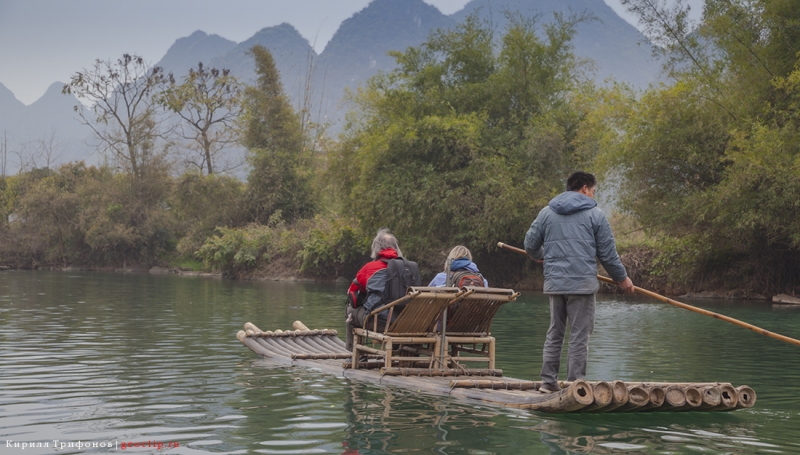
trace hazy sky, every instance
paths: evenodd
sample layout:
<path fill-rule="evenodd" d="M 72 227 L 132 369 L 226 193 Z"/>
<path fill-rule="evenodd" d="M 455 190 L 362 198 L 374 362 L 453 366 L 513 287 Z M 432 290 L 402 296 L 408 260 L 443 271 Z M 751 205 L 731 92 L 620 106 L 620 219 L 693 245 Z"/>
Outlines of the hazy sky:
<path fill-rule="evenodd" d="M 292 24 L 320 53 L 331 38 L 341 22 L 369 4 L 370 0 L 60 0 L 0 0 L 0 81 L 23 103 L 30 104 L 40 97 L 54 81 L 66 82 L 72 73 L 90 66 L 96 58 L 117 58 L 123 53 L 139 53 L 152 63 L 157 62 L 177 39 L 199 30 L 238 42 L 245 40 L 262 28 L 286 22 Z M 470 0 L 424 0 L 446 14 L 451 14 L 461 9 Z M 635 25 L 635 21 L 616 0 L 603 0 L 624 18 Z M 690 0 L 696 14 L 702 10 L 702 0 Z"/>

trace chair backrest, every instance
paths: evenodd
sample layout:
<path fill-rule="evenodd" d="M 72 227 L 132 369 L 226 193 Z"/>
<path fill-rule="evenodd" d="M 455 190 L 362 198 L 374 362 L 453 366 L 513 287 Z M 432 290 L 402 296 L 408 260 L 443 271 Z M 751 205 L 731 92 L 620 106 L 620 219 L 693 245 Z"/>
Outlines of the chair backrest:
<path fill-rule="evenodd" d="M 385 333 L 397 334 L 420 335 L 433 333 L 437 322 L 448 305 L 464 294 L 463 290 L 452 287 L 412 287 L 408 289 L 409 294 L 419 291 L 419 294 L 407 301 L 402 311 L 392 322 Z"/>
<path fill-rule="evenodd" d="M 448 308 L 448 316 L 446 328 L 447 335 L 467 335 L 488 334 L 494 317 L 497 312 L 502 305 L 516 299 L 519 294 L 510 289 L 477 287 L 466 287 L 461 289 L 466 294 Z"/>

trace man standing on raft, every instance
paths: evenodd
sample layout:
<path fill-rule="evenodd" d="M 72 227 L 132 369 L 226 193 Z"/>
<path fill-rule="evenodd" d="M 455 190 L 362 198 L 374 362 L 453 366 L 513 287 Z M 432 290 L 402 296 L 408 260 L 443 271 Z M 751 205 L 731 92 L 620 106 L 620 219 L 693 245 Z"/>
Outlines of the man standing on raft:
<path fill-rule="evenodd" d="M 609 222 L 594 200 L 596 180 L 592 174 L 579 171 L 569 176 L 566 187 L 567 191 L 553 198 L 546 207 L 541 210 L 526 234 L 524 245 L 529 255 L 536 260 L 544 260 L 544 293 L 549 294 L 551 319 L 543 352 L 543 364 L 541 374 L 543 384 L 540 390 L 547 392 L 559 392 L 558 376 L 567 320 L 570 324 L 570 337 L 568 351 L 568 382 L 585 377 L 588 354 L 588 342 L 594 326 L 595 304 L 595 293 L 600 289 L 597 276 L 597 259 L 625 292 L 634 292 L 634 286 L 619 258 Z"/>

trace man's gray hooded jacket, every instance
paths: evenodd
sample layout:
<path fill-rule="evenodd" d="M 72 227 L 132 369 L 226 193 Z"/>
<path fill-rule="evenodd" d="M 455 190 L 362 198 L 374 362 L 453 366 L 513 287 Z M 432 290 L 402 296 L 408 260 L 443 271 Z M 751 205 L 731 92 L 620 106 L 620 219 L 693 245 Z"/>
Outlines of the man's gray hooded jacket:
<path fill-rule="evenodd" d="M 627 275 L 616 250 L 615 242 L 611 228 L 603 212 L 598 208 L 595 200 L 578 192 L 567 191 L 552 199 L 547 206 L 540 211 L 526 235 L 524 245 L 527 252 L 536 259 L 544 259 L 544 294 L 594 294 L 600 289 L 597 277 L 597 258 L 614 281 L 619 282 L 623 281 Z"/>

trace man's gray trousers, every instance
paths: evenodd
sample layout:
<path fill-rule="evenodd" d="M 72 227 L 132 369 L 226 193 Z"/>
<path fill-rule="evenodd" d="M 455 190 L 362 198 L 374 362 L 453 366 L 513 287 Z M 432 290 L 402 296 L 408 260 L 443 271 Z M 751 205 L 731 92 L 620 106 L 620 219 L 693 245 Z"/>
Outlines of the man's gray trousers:
<path fill-rule="evenodd" d="M 568 348 L 568 373 L 567 380 L 572 381 L 585 377 L 588 357 L 588 343 L 594 327 L 595 305 L 595 294 L 583 295 L 561 294 L 559 295 L 550 295 L 550 309 L 551 319 L 543 352 L 543 362 L 541 374 L 543 382 L 551 384 L 557 384 L 562 349 L 567 322 L 570 322 L 570 336 Z"/>

